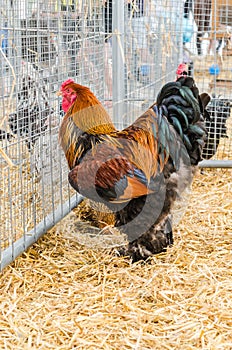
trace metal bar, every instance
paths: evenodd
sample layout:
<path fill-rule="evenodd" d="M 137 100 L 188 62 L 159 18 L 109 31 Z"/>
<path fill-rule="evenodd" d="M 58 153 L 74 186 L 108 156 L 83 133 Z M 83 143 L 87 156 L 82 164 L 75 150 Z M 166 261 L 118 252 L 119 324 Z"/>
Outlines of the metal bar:
<path fill-rule="evenodd" d="M 74 209 L 84 198 L 80 194 L 76 194 L 73 196 L 63 204 L 61 204 L 56 208 L 55 212 L 49 214 L 35 227 L 19 239 L 11 244 L 12 245 L 7 248 L 2 252 L 0 264 L 0 272 L 8 265 L 12 262 L 20 255 L 25 251 L 41 237 L 50 229 Z"/>
<path fill-rule="evenodd" d="M 124 80 L 125 76 L 124 59 L 124 0 L 113 0 L 112 5 L 112 30 L 113 34 L 112 39 L 112 77 L 113 87 L 112 91 L 113 97 L 113 104 L 114 106 L 113 111 L 113 118 L 116 128 L 121 129 L 123 126 L 123 120 L 125 100 L 125 87 Z"/>
<path fill-rule="evenodd" d="M 232 168 L 232 160 L 204 160 L 199 163 L 199 167 L 204 168 Z"/>

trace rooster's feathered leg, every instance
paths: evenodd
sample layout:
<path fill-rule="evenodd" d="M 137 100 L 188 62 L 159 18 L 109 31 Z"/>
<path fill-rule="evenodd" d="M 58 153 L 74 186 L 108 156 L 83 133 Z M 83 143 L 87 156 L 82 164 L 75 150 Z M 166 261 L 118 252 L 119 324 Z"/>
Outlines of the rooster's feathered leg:
<path fill-rule="evenodd" d="M 166 251 L 167 247 L 173 244 L 173 240 L 172 231 L 169 220 L 170 220 L 168 216 L 164 221 L 158 225 L 155 224 L 149 229 L 150 230 L 133 242 L 129 243 L 127 254 L 131 256 L 133 262 L 141 260 L 145 260 L 149 257 L 155 254 L 158 254 L 162 252 Z M 167 231 L 168 228 L 168 233 Z"/>
<path fill-rule="evenodd" d="M 172 218 L 171 209 L 176 199 L 178 191 L 175 176 L 174 179 L 169 179 L 169 180 L 165 187 L 165 192 L 162 186 L 158 196 L 154 195 L 145 196 L 132 200 L 122 211 L 117 214 L 116 226 L 128 235 L 129 241 L 127 249 L 120 252 L 123 255 L 129 255 L 134 263 L 139 260 L 145 260 L 152 255 L 161 253 L 167 249 L 167 247 L 173 245 Z M 137 238 L 133 239 L 133 234 L 135 237 L 137 231 Z M 132 217 L 132 213 L 136 216 Z M 127 222 L 124 221 L 127 217 Z"/>

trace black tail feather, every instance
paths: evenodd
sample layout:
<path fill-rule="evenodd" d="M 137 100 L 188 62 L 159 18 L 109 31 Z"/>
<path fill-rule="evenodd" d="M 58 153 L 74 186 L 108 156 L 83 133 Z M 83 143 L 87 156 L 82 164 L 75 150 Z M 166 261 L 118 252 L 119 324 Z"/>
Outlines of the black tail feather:
<path fill-rule="evenodd" d="M 165 114 L 167 118 L 182 139 L 188 151 L 192 166 L 193 165 L 197 165 L 200 160 L 202 160 L 202 150 L 206 136 L 206 128 L 204 123 L 206 110 L 205 109 L 210 100 L 210 96 L 206 93 L 199 95 L 199 91 L 192 77 L 180 77 L 177 81 L 166 84 L 161 90 L 157 98 L 157 104 L 161 109 L 165 109 L 169 112 Z"/>

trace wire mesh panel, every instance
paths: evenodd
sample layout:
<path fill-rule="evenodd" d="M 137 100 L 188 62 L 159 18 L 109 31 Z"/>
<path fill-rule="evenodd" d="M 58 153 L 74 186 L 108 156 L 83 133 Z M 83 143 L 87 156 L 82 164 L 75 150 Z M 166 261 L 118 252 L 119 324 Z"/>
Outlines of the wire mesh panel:
<path fill-rule="evenodd" d="M 190 1 L 186 0 L 184 9 L 185 25 L 183 28 L 185 32 L 183 59 L 190 67 L 197 83 L 201 91 L 206 91 L 210 93 L 212 100 L 208 108 L 210 116 L 206 122 L 207 129 L 209 134 L 207 144 L 204 150 L 204 158 L 211 160 L 206 165 L 216 166 L 218 164 L 231 167 L 231 140 L 232 136 L 231 121 L 231 98 L 232 76 L 232 43 L 231 39 L 232 21 L 232 1 L 228 0 L 200 0 Z M 228 160 L 224 163 L 222 160 Z"/>
<path fill-rule="evenodd" d="M 97 94 L 99 98 L 103 100 L 104 88 L 104 63 L 102 59 L 102 52 L 104 51 L 103 14 L 102 2 L 54 1 L 43 2 L 36 1 L 5 2 L 1 1 L 1 45 L 0 49 L 1 61 L 0 69 L 1 73 L 0 146 L 0 179 L 1 183 L 0 198 L 0 214 L 1 268 L 5 265 L 37 239 L 43 233 L 63 216 L 68 213 L 78 200 L 68 185 L 67 176 L 68 168 L 62 152 L 58 143 L 58 129 L 63 113 L 60 105 L 61 101 L 56 94 L 61 82 L 71 77 L 81 83 L 90 86 Z"/>
<path fill-rule="evenodd" d="M 127 68 L 127 91 L 128 111 L 133 110 L 136 104 L 144 109 L 153 103 L 162 84 L 168 81 L 175 79 L 175 73 L 180 57 L 182 51 L 181 28 L 183 8 L 182 3 L 177 1 L 161 1 L 145 1 L 129 2 L 126 12 L 125 31 L 125 45 Z"/>
<path fill-rule="evenodd" d="M 67 178 L 68 170 L 66 161 L 58 143 L 58 131 L 60 122 L 64 114 L 61 107 L 61 102 L 56 92 L 63 81 L 70 77 L 79 83 L 89 86 L 112 115 L 117 127 L 121 128 L 129 124 L 154 102 L 160 89 L 165 82 L 176 79 L 179 74 L 187 73 L 193 75 L 201 91 L 209 92 L 213 97 L 209 109 L 209 118 L 206 122 L 210 137 L 204 150 L 205 159 L 214 159 L 225 162 L 227 166 L 231 165 L 232 130 L 231 113 L 231 90 L 232 68 L 231 29 L 232 5 L 230 0 L 205 1 L 149 0 L 91 0 L 55 0 L 44 2 L 38 0 L 20 1 L 0 0 L 1 9 L 0 24 L 1 41 L 0 50 L 1 97 L 0 120 L 0 240 L 1 264 L 2 268 L 12 260 L 72 209 L 80 198 L 69 187 Z"/>
<path fill-rule="evenodd" d="M 108 52 L 111 48 L 112 59 L 108 60 L 108 65 L 113 63 L 113 88 L 114 106 L 114 120 L 122 127 L 132 122 L 139 113 L 153 103 L 161 85 L 170 80 L 175 79 L 175 72 L 182 55 L 182 25 L 183 5 L 181 2 L 170 0 L 164 1 L 156 0 L 152 0 L 125 1 L 121 0 L 117 2 L 110 1 L 106 2 L 105 16 L 106 24 L 106 33 Z M 122 108 L 118 110 L 117 107 L 123 98 L 124 104 Z M 123 51 L 123 57 L 122 62 L 119 61 Z M 118 90 L 114 88 L 118 84 L 119 86 Z M 108 23 L 112 20 L 112 25 Z M 117 58 L 117 48 L 119 53 Z"/>

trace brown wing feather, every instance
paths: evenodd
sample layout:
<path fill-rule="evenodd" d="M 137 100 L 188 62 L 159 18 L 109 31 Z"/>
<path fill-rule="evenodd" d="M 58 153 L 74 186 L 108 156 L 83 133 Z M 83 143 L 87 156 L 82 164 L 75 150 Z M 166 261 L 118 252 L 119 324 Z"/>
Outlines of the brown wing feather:
<path fill-rule="evenodd" d="M 135 198 L 152 193 L 154 191 L 152 191 L 146 186 L 140 182 L 137 178 L 133 178 L 127 177 L 128 182 L 128 186 L 126 188 L 124 192 L 124 194 L 119 197 L 119 201 L 122 202 L 123 200 L 127 201 L 131 199 Z"/>
<path fill-rule="evenodd" d="M 88 153 L 80 164 L 72 169 L 69 174 L 69 180 L 71 185 L 82 194 L 96 200 L 97 199 L 91 196 L 96 196 L 96 188 L 101 191 L 107 200 L 115 202 L 121 202 L 130 200 L 130 199 L 151 193 L 147 186 L 145 176 L 136 172 L 133 164 L 128 161 L 117 148 L 112 145 L 101 143 L 96 145 L 95 149 Z"/>

